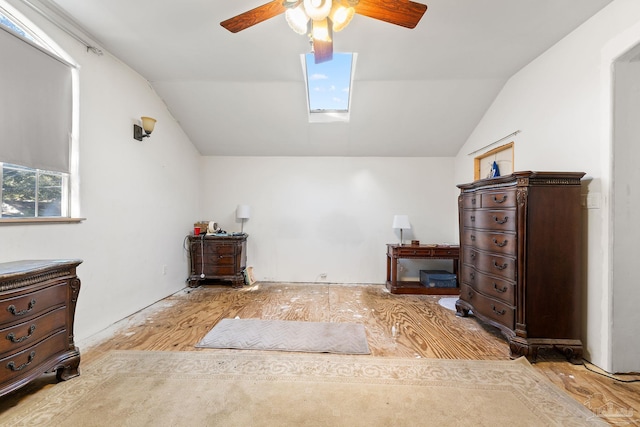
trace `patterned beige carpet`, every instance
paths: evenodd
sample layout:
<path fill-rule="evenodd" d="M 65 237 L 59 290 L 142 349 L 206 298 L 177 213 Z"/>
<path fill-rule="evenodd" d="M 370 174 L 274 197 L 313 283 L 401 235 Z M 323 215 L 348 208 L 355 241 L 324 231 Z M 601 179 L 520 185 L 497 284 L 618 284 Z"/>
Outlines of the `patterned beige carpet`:
<path fill-rule="evenodd" d="M 374 426 L 457 426 L 463 425 L 498 426 L 567 426 L 600 425 L 601 421 L 582 405 L 576 402 L 541 376 L 522 358 L 515 361 L 473 361 L 383 358 L 368 356 L 217 350 L 187 352 L 118 351 L 109 353 L 99 360 L 82 368 L 82 376 L 42 390 L 30 399 L 0 415 L 0 425 L 23 426 Z"/>
<path fill-rule="evenodd" d="M 321 352 L 343 354 L 371 354 L 367 341 L 364 325 L 353 323 L 293 321 L 250 319 L 230 319 L 226 318 L 218 322 L 214 327 L 196 346 L 203 348 L 267 350 L 306 352 Z"/>

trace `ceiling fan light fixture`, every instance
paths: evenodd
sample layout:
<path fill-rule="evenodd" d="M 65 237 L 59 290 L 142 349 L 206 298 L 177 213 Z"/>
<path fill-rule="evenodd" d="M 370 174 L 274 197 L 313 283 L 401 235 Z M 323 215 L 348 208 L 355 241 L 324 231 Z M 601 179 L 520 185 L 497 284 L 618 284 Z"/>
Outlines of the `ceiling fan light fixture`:
<path fill-rule="evenodd" d="M 307 33 L 308 27 L 309 17 L 306 13 L 302 5 L 300 5 L 294 8 L 288 9 L 285 13 L 285 17 L 288 24 L 293 31 L 299 34 L 303 35 Z"/>
<path fill-rule="evenodd" d="M 318 40 L 327 42 L 331 41 L 330 33 L 329 30 L 328 19 L 324 18 L 326 19 L 320 20 L 313 20 L 312 33 L 312 37 L 314 40 Z"/>
<path fill-rule="evenodd" d="M 315 21 L 325 20 L 329 15 L 331 11 L 332 5 L 332 0 L 304 0 L 303 5 L 304 5 L 304 9 L 308 17 Z"/>
<path fill-rule="evenodd" d="M 338 3 L 335 3 L 332 8 L 330 15 L 330 18 L 333 24 L 333 31 L 338 32 L 345 28 L 351 21 L 355 13 L 355 9 L 352 7 L 346 7 Z"/>

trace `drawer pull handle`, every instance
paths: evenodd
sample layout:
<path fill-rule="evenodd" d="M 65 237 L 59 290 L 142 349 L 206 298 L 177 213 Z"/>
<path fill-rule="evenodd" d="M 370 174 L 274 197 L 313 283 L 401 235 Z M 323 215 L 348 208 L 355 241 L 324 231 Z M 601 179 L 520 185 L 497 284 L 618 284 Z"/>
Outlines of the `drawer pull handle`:
<path fill-rule="evenodd" d="M 470 275 L 470 279 L 474 280 L 475 278 L 475 273 L 471 272 Z"/>
<path fill-rule="evenodd" d="M 31 326 L 27 335 L 20 338 L 16 338 L 14 333 L 12 333 L 8 334 L 6 338 L 12 342 L 15 343 L 20 343 L 31 337 L 36 328 L 36 325 L 31 325 Z"/>
<path fill-rule="evenodd" d="M 470 238 L 471 241 L 475 241 L 476 240 L 476 236 L 475 235 L 471 235 Z"/>
<path fill-rule="evenodd" d="M 16 367 L 15 363 L 12 361 L 7 364 L 7 368 L 15 372 L 15 371 L 19 371 L 30 365 L 35 358 L 36 353 L 37 352 L 33 351 L 29 354 L 28 361 L 21 365 Z"/>
<path fill-rule="evenodd" d="M 501 265 L 498 265 L 496 261 L 494 259 L 493 263 L 494 267 L 500 270 L 503 270 L 507 268 L 508 266 L 507 262 Z"/>
<path fill-rule="evenodd" d="M 502 293 L 506 292 L 508 288 L 505 286 L 501 289 L 497 287 L 497 285 L 494 281 L 494 288 L 497 292 Z"/>
<path fill-rule="evenodd" d="M 475 252 L 471 252 L 470 257 L 473 260 L 477 259 L 476 258 L 476 254 Z"/>
<path fill-rule="evenodd" d="M 470 219 L 473 223 L 474 222 L 476 218 L 474 217 L 476 216 L 471 216 Z"/>
<path fill-rule="evenodd" d="M 30 312 L 34 307 L 36 303 L 36 299 L 32 299 L 29 303 L 28 308 L 20 311 L 17 311 L 16 307 L 13 304 L 7 307 L 8 311 L 15 316 L 21 316 L 26 314 Z"/>
<path fill-rule="evenodd" d="M 498 311 L 495 306 L 496 305 L 492 305 L 492 309 L 495 314 L 500 315 L 504 315 L 506 313 L 506 309 L 505 309 Z"/>
<path fill-rule="evenodd" d="M 469 300 L 472 299 L 473 295 L 473 292 L 472 291 L 468 291 L 468 298 Z"/>
<path fill-rule="evenodd" d="M 501 200 L 498 200 L 496 196 L 494 194 L 493 199 L 493 201 L 496 203 L 503 203 L 507 200 L 507 196 L 505 195 L 504 194 Z"/>
<path fill-rule="evenodd" d="M 494 244 L 498 246 L 499 247 L 505 247 L 508 242 L 508 240 L 506 239 L 501 243 L 498 242 L 497 239 L 494 238 L 493 240 Z"/>
<path fill-rule="evenodd" d="M 503 220 L 498 219 L 498 217 L 497 216 L 493 216 L 495 222 L 499 224 L 504 224 L 508 221 L 508 217 L 506 215 Z"/>
<path fill-rule="evenodd" d="M 476 204 L 476 198 L 472 198 L 471 201 L 472 204 Z"/>

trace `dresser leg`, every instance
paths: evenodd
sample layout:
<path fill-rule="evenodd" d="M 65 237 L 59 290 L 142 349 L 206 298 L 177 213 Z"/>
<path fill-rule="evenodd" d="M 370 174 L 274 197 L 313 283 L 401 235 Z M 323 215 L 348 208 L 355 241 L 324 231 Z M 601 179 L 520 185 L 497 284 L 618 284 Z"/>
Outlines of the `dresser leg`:
<path fill-rule="evenodd" d="M 59 381 L 65 381 L 80 375 L 79 369 L 80 359 L 80 354 L 76 347 L 75 351 L 70 353 L 68 358 L 62 361 L 60 365 L 58 365 L 56 372 L 56 376 Z"/>

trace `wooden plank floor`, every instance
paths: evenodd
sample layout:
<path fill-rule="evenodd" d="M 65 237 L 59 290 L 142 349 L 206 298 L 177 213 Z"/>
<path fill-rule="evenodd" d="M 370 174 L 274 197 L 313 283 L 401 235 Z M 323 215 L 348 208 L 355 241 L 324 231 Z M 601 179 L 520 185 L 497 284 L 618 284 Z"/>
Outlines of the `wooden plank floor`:
<path fill-rule="evenodd" d="M 250 318 L 334 322 L 354 322 L 364 324 L 372 356 L 390 357 L 498 360 L 509 360 L 508 345 L 497 329 L 482 325 L 473 318 L 458 318 L 454 312 L 437 304 L 441 296 L 418 295 L 392 295 L 381 285 L 291 284 L 259 283 L 238 290 L 222 285 L 207 285 L 192 289 L 187 288 L 130 317 L 94 339 L 83 343 L 81 367 L 110 350 L 211 351 L 217 350 L 197 349 L 193 346 L 222 318 Z M 632 419 L 625 419 L 628 425 L 640 425 L 640 383 L 623 383 L 589 371 L 584 366 L 568 364 L 560 355 L 550 351 L 542 353 L 534 367 L 582 404 L 591 404 L 592 409 L 610 405 L 634 414 Z M 8 396 L 0 405 L 0 411 L 55 383 L 50 379 L 26 387 Z M 640 376 L 619 376 L 625 379 L 636 379 Z M 392 330 L 393 325 L 398 333 L 393 337 Z"/>

